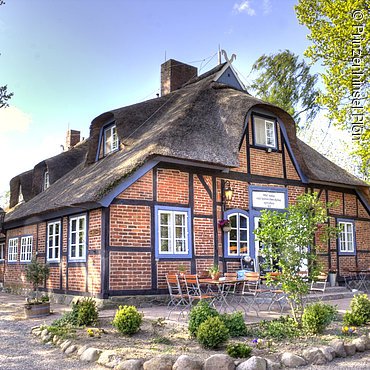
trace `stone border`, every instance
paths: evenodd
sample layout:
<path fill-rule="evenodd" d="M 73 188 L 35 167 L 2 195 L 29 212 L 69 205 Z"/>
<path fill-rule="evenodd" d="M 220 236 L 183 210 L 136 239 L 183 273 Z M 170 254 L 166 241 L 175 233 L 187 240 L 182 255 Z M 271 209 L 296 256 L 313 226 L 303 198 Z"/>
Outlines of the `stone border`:
<path fill-rule="evenodd" d="M 332 340 L 329 345 L 310 348 L 305 350 L 299 355 L 289 352 L 284 352 L 279 357 L 281 362 L 276 362 L 257 356 L 253 356 L 246 360 L 236 360 L 225 354 L 215 354 L 203 361 L 197 358 L 186 355 L 182 355 L 178 357 L 174 355 L 160 355 L 146 361 L 139 359 L 124 360 L 113 350 L 101 350 L 97 348 L 85 346 L 78 346 L 74 344 L 69 340 L 62 340 L 57 336 L 50 333 L 46 328 L 41 330 L 39 325 L 31 329 L 32 334 L 39 337 L 44 344 L 50 342 L 59 347 L 68 356 L 77 356 L 81 362 L 95 362 L 108 368 L 113 368 L 117 370 L 275 370 L 283 367 L 292 368 L 308 365 L 322 365 L 333 360 L 336 357 L 343 357 L 352 356 L 357 352 L 363 352 L 370 349 L 370 333 L 354 339 L 349 343 L 344 343 L 344 340 L 336 339 Z"/>

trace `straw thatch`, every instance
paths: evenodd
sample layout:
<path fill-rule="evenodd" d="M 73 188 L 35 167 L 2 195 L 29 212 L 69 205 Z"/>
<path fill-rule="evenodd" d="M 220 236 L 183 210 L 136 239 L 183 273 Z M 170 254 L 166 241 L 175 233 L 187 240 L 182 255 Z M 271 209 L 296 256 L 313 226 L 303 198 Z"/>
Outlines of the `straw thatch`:
<path fill-rule="evenodd" d="M 244 91 L 213 81 L 216 74 L 223 66 L 221 65 L 204 75 L 187 84 L 182 88 L 162 97 L 104 113 L 93 120 L 90 129 L 86 162 L 82 162 L 59 179 L 49 188 L 15 209 L 6 216 L 7 221 L 23 218 L 79 204 L 98 202 L 110 190 L 151 158 L 161 156 L 220 166 L 226 168 L 237 167 L 239 147 L 245 127 L 245 117 L 252 107 L 271 111 L 284 123 L 291 148 L 303 172 L 311 182 L 319 181 L 341 185 L 345 184 L 353 187 L 366 185 L 317 153 L 297 139 L 295 125 L 291 116 L 281 109 L 253 97 Z M 101 128 L 110 121 L 115 121 L 122 149 L 96 161 Z M 40 163 L 40 171 L 45 168 Z M 317 169 L 317 164 L 323 168 Z"/>

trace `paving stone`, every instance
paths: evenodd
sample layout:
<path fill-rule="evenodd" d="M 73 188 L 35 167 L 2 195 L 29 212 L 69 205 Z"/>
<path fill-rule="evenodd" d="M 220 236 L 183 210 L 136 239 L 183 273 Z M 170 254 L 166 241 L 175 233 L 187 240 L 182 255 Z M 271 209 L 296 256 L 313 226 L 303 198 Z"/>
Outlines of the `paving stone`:
<path fill-rule="evenodd" d="M 334 350 L 337 357 L 346 357 L 347 355 L 346 351 L 344 347 L 344 342 L 338 339 L 334 339 L 334 340 L 329 343 L 329 344 Z"/>
<path fill-rule="evenodd" d="M 218 354 L 211 356 L 205 360 L 203 367 L 203 370 L 235 370 L 235 365 L 233 360 L 230 356 L 222 354 Z"/>
<path fill-rule="evenodd" d="M 252 357 L 245 361 L 241 363 L 237 366 L 236 370 L 267 370 L 267 363 L 265 359 L 261 357 L 256 356 L 252 356 Z"/>
<path fill-rule="evenodd" d="M 77 349 L 77 346 L 76 345 L 72 345 L 66 348 L 68 349 L 65 350 L 65 354 L 69 356 L 70 355 L 74 353 Z"/>
<path fill-rule="evenodd" d="M 109 368 L 113 368 L 119 364 L 121 362 L 122 358 L 122 357 L 118 355 L 115 351 L 111 350 L 106 350 L 101 353 L 99 358 L 97 362 L 99 364 Z"/>
<path fill-rule="evenodd" d="M 60 347 L 64 353 L 64 351 L 73 343 L 69 340 L 67 340 L 63 342 L 60 346 Z"/>
<path fill-rule="evenodd" d="M 46 334 L 48 335 L 41 336 L 42 341 L 45 343 L 49 342 L 49 340 L 50 342 L 52 338 L 51 334 Z"/>
<path fill-rule="evenodd" d="M 319 348 L 314 347 L 312 348 L 311 348 L 304 350 L 302 354 L 305 359 L 306 359 L 308 363 L 316 365 L 322 365 L 326 363 L 328 361 L 326 357 L 323 353 Z"/>
<path fill-rule="evenodd" d="M 144 370 L 172 370 L 173 365 L 177 358 L 171 355 L 161 355 L 153 358 L 145 362 L 144 362 L 143 366 Z"/>
<path fill-rule="evenodd" d="M 186 355 L 182 355 L 177 358 L 177 359 L 173 366 L 173 370 L 201 370 L 202 368 L 202 362 L 200 359 L 196 358 Z"/>
<path fill-rule="evenodd" d="M 89 348 L 88 345 L 83 345 L 85 346 L 82 346 L 78 349 L 77 354 L 79 356 L 81 356 L 84 351 L 88 348 Z"/>
<path fill-rule="evenodd" d="M 284 366 L 292 368 L 306 365 L 307 363 L 305 359 L 293 353 L 289 352 L 284 352 L 281 357 L 281 361 Z"/>
<path fill-rule="evenodd" d="M 329 362 L 333 360 L 335 358 L 336 354 L 334 348 L 330 346 L 320 346 L 319 348 L 320 350 L 324 355 Z"/>
<path fill-rule="evenodd" d="M 141 359 L 132 359 L 128 360 L 125 360 L 115 367 L 115 370 L 143 370 L 143 365 L 144 361 Z"/>
<path fill-rule="evenodd" d="M 367 337 L 364 335 L 360 337 L 353 340 L 352 343 L 355 344 L 356 348 L 356 349 L 358 352 L 362 352 L 366 350 L 367 344 Z"/>
<path fill-rule="evenodd" d="M 81 361 L 86 362 L 93 362 L 97 361 L 99 357 L 101 352 L 99 349 L 95 348 L 88 348 L 81 354 L 80 359 Z"/>
<path fill-rule="evenodd" d="M 351 356 L 355 355 L 356 351 L 356 345 L 353 343 L 345 343 L 344 346 L 347 356 Z"/>
<path fill-rule="evenodd" d="M 279 362 L 275 362 L 269 359 L 266 359 L 267 369 L 268 370 L 277 370 L 281 369 L 281 364 Z"/>

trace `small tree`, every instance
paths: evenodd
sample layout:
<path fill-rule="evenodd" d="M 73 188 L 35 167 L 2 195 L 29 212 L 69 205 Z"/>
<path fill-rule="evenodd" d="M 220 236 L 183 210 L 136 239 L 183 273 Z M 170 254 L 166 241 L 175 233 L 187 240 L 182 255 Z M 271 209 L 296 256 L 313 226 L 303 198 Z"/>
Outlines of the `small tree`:
<path fill-rule="evenodd" d="M 281 273 L 278 277 L 282 289 L 286 294 L 295 322 L 300 326 L 304 307 L 303 300 L 303 296 L 308 293 L 308 285 L 304 278 L 298 273 L 305 264 L 308 270 L 309 279 L 315 280 L 320 270 L 320 266 L 317 260 L 316 251 L 316 232 L 320 231 L 322 242 L 332 236 L 336 236 L 339 230 L 324 224 L 328 221 L 327 210 L 332 204 L 323 204 L 317 197 L 317 193 L 312 194 L 303 194 L 297 198 L 297 203 L 292 205 L 287 208 L 286 212 L 281 212 L 265 210 L 261 211 L 260 226 L 255 232 L 259 240 L 263 246 L 261 253 L 266 259 L 266 263 L 271 270 L 279 270 Z"/>
<path fill-rule="evenodd" d="M 42 282 L 43 284 L 49 276 L 50 274 L 50 269 L 48 265 L 47 264 L 43 264 L 38 261 L 36 257 L 33 257 L 30 264 L 28 264 L 25 271 L 26 275 L 26 280 L 32 284 L 33 288 L 36 293 L 36 302 L 38 299 L 39 286 Z"/>

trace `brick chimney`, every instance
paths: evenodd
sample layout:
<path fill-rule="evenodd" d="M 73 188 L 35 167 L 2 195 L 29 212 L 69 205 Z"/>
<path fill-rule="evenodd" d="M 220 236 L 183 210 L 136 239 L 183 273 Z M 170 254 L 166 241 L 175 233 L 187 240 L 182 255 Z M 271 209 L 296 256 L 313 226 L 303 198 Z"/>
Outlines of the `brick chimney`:
<path fill-rule="evenodd" d="M 70 149 L 80 142 L 80 131 L 74 130 L 67 130 L 66 139 L 66 144 L 64 150 L 66 151 Z"/>
<path fill-rule="evenodd" d="M 161 96 L 165 95 L 180 88 L 191 79 L 197 76 L 197 68 L 187 64 L 177 61 L 173 59 L 170 59 L 161 65 Z"/>

